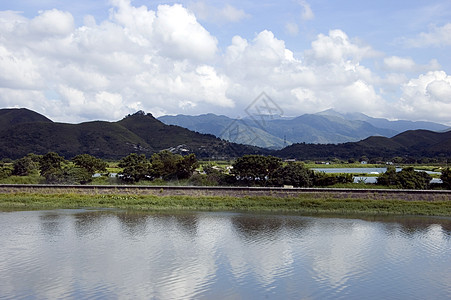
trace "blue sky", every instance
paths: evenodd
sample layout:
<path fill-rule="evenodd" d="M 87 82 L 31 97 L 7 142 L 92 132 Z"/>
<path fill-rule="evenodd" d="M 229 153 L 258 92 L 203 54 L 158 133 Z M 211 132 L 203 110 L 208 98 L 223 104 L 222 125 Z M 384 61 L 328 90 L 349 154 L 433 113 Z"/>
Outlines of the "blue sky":
<path fill-rule="evenodd" d="M 451 1 L 349 1 L 301 0 L 271 1 L 156 1 L 136 0 L 66 1 L 48 0 L 38 1 L 22 0 L 10 1 L 0 0 L 0 107 L 26 107 L 44 114 L 57 121 L 78 122 L 95 119 L 116 120 L 139 109 L 155 115 L 217 113 L 233 117 L 244 116 L 246 107 L 263 91 L 276 102 L 286 117 L 333 108 L 342 112 L 362 112 L 371 116 L 395 119 L 425 120 L 451 124 L 451 61 L 448 54 L 451 50 Z"/>

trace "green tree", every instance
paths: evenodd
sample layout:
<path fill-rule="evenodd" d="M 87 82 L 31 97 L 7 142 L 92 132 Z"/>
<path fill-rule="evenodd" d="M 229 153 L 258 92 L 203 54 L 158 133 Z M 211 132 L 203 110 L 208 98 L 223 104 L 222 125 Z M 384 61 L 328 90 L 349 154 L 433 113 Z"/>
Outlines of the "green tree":
<path fill-rule="evenodd" d="M 328 174 L 324 172 L 315 172 L 313 178 L 313 185 L 316 186 L 330 186 L 335 184 L 339 184 L 352 183 L 353 181 L 353 175 L 351 174 Z"/>
<path fill-rule="evenodd" d="M 179 161 L 177 165 L 177 178 L 180 179 L 186 179 L 192 176 L 196 168 L 199 167 L 199 164 L 195 155 L 196 154 L 190 154 L 185 156 L 180 160 Z"/>
<path fill-rule="evenodd" d="M 180 154 L 175 154 L 167 150 L 164 150 L 160 152 L 153 154 L 151 158 L 151 165 L 152 173 L 153 177 L 157 178 L 161 178 L 167 180 L 177 179 L 177 175 L 178 167 L 179 163 L 184 159 Z"/>
<path fill-rule="evenodd" d="M 144 154 L 139 155 L 135 153 L 133 153 L 122 159 L 119 164 L 119 167 L 123 168 L 123 171 L 119 173 L 123 181 L 133 182 L 137 182 L 143 179 L 149 179 L 151 171 L 151 166 L 148 159 L 146 158 Z"/>
<path fill-rule="evenodd" d="M 39 159 L 40 157 L 34 154 L 28 154 L 28 155 L 17 160 L 13 163 L 13 168 L 12 175 L 21 176 L 27 176 L 39 170 Z"/>
<path fill-rule="evenodd" d="M 280 167 L 273 172 L 271 176 L 270 183 L 272 185 L 280 186 L 285 185 L 291 185 L 295 187 L 309 187 L 313 185 L 314 172 L 304 167 L 304 165 L 299 163 L 293 163 L 291 162 L 286 165 Z"/>
<path fill-rule="evenodd" d="M 443 182 L 443 186 L 447 189 L 451 189 L 451 172 L 450 168 L 447 168 L 443 170 L 441 175 L 440 177 Z"/>
<path fill-rule="evenodd" d="M 413 167 L 404 168 L 400 172 L 396 172 L 393 167 L 389 167 L 385 173 L 379 176 L 376 183 L 389 186 L 394 186 L 398 188 L 409 189 L 428 189 L 430 186 L 430 182 L 432 178 L 430 175 L 423 171 L 419 172 L 415 171 Z"/>
<path fill-rule="evenodd" d="M 392 185 L 396 185 L 397 183 L 397 175 L 396 168 L 393 166 L 388 166 L 386 171 L 377 178 L 377 184 L 389 186 Z"/>
<path fill-rule="evenodd" d="M 199 165 L 195 154 L 191 154 L 184 156 L 177 154 L 175 154 L 167 150 L 162 151 L 152 155 L 151 160 L 152 176 L 156 178 L 161 178 L 165 180 L 186 179 L 193 175 L 193 173 Z"/>
<path fill-rule="evenodd" d="M 12 170 L 6 166 L 5 166 L 2 164 L 0 164 L 0 179 L 4 179 L 7 178 L 12 175 Z"/>
<path fill-rule="evenodd" d="M 282 162 L 280 158 L 272 157 L 274 156 L 250 155 L 246 155 L 239 158 L 234 162 L 232 172 L 237 178 L 241 182 L 253 185 L 267 185 L 268 181 L 272 176 L 275 171 L 282 166 Z"/>
<path fill-rule="evenodd" d="M 91 176 L 95 174 L 96 171 L 102 172 L 106 172 L 107 163 L 100 159 L 95 157 L 88 154 L 82 154 L 74 157 L 72 160 L 76 166 L 85 169 Z"/>
<path fill-rule="evenodd" d="M 47 183 L 56 183 L 63 182 L 64 178 L 64 173 L 61 164 L 65 161 L 63 157 L 59 156 L 56 152 L 50 152 L 41 157 L 39 164 L 40 164 L 40 170 L 41 176 L 45 177 Z"/>

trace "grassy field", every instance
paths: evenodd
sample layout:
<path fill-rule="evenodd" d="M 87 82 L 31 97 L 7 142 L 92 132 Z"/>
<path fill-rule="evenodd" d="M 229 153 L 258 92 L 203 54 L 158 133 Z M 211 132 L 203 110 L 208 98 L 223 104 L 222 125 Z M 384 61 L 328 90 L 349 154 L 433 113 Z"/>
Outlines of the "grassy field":
<path fill-rule="evenodd" d="M 26 193 L 6 193 L 0 194 L 0 209 L 6 210 L 13 209 L 27 210 L 42 209 L 53 209 L 62 208 L 66 209 L 77 208 L 114 208 L 132 210 L 146 210 L 150 211 L 165 210 L 227 211 L 245 211 L 315 213 L 362 214 L 385 215 L 417 215 L 440 216 L 451 216 L 451 201 L 412 201 L 390 200 L 348 199 L 339 199 L 327 196 L 313 197 L 309 195 L 301 195 L 289 198 L 258 196 L 234 197 L 212 196 L 165 196 L 130 194 L 98 194 L 90 195 L 75 193 L 66 193 L 48 194 L 28 192 Z"/>

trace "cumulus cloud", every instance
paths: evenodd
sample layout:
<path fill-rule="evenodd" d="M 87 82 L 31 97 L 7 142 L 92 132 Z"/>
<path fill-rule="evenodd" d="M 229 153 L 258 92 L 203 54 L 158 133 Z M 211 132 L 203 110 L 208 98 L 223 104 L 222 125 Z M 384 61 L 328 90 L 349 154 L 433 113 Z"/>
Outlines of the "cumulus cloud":
<path fill-rule="evenodd" d="M 428 32 L 422 32 L 417 36 L 413 38 L 406 38 L 402 40 L 403 44 L 409 47 L 419 48 L 424 47 L 428 47 L 433 46 L 431 47 L 450 46 L 451 44 L 451 23 L 448 23 L 443 26 L 436 26 L 434 25 L 430 27 Z"/>
<path fill-rule="evenodd" d="M 219 49 L 217 38 L 198 22 L 196 16 L 201 15 L 180 5 L 159 5 L 153 10 L 145 6 L 134 7 L 129 0 L 113 0 L 108 20 L 96 20 L 91 16 L 85 16 L 83 25 L 77 27 L 70 13 L 57 10 L 42 11 L 35 18 L 27 18 L 14 11 L 0 12 L 0 107 L 19 106 L 37 110 L 55 120 L 76 122 L 95 119 L 116 120 L 129 113 L 142 109 L 155 115 L 172 114 L 226 113 L 234 117 L 244 114 L 244 109 L 263 91 L 274 100 L 287 115 L 293 116 L 333 108 L 343 111 L 359 111 L 372 116 L 430 120 L 449 122 L 450 80 L 437 61 L 432 59 L 427 65 L 418 64 L 410 57 L 384 56 L 368 45 L 350 37 L 339 29 L 320 34 L 312 41 L 310 48 L 296 56 L 271 30 L 262 30 L 249 39 L 236 34 L 225 49 Z M 378 75 L 365 63 L 369 60 L 378 62 L 388 74 Z M 239 10 L 223 7 L 231 16 Z M 240 19 L 238 12 L 230 21 Z M 298 27 L 292 27 L 293 34 Z"/>
<path fill-rule="evenodd" d="M 355 63 L 367 57 L 373 57 L 379 54 L 369 46 L 365 45 L 360 45 L 357 43 L 350 40 L 346 33 L 341 30 L 331 30 L 328 35 L 320 34 L 315 41 L 312 42 L 312 49 L 307 51 L 306 52 L 309 59 L 314 62 L 323 63 L 338 63 L 345 62 L 349 60 Z"/>
<path fill-rule="evenodd" d="M 84 26 L 76 28 L 71 13 L 56 10 L 44 11 L 34 18 L 28 19 L 15 12 L 1 12 L 0 18 L 0 89 L 7 90 L 0 99 L 2 106 L 26 106 L 49 115 L 57 120 L 69 120 L 78 121 L 95 118 L 114 120 L 137 109 L 146 109 L 160 107 L 160 111 L 176 110 L 181 102 L 206 103 L 229 107 L 235 104 L 225 95 L 228 84 L 227 77 L 217 72 L 210 64 L 217 56 L 217 39 L 198 23 L 194 14 L 180 5 L 160 5 L 154 12 L 145 6 L 133 7 L 128 0 L 115 0 L 110 11 L 110 18 L 98 24 L 93 17 L 86 16 Z M 16 94 L 31 95 L 26 90 L 33 90 L 33 101 Z M 59 105 L 67 108 L 55 108 Z"/>
<path fill-rule="evenodd" d="M 445 123 L 449 123 L 449 113 L 451 110 L 451 76 L 442 71 L 432 71 L 425 74 L 421 74 L 418 78 L 411 79 L 401 87 L 402 91 L 401 101 L 396 106 L 399 111 L 399 114 L 407 118 L 428 119 L 434 119 Z"/>

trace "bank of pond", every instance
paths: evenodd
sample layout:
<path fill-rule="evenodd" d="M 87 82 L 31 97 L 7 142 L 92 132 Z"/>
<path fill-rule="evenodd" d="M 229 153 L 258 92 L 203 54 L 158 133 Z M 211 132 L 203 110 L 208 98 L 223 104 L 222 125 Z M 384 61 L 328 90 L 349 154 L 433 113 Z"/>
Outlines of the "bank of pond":
<path fill-rule="evenodd" d="M 277 191 L 236 191 L 198 190 L 180 189 L 168 191 L 163 187 L 158 190 L 141 191 L 132 188 L 115 191 L 96 189 L 89 190 L 77 189 L 31 189 L 18 190 L 3 188 L 0 192 L 0 209 L 58 209 L 95 208 L 114 208 L 132 210 L 159 211 L 170 210 L 219 211 L 242 211 L 314 213 L 321 213 L 389 215 L 410 215 L 451 216 L 450 193 L 393 193 L 388 191 L 381 193 L 357 192 L 328 192 L 310 191 L 297 193 L 283 190 Z"/>

